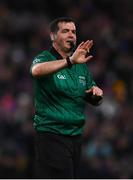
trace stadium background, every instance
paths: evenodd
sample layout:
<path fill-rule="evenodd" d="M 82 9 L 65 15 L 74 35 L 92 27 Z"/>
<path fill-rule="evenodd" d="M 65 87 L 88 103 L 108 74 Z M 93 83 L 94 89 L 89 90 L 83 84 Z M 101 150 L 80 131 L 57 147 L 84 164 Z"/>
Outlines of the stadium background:
<path fill-rule="evenodd" d="M 84 135 L 83 151 L 81 160 L 80 173 L 80 178 L 133 178 L 133 62 L 133 0 L 58 0 L 54 1 L 50 0 L 25 0 L 21 1 L 15 0 L 1 0 L 0 3 L 0 178 L 33 178 L 34 165 L 33 160 L 34 155 L 33 146 L 33 138 L 34 132 L 32 126 L 32 122 L 34 110 L 33 105 L 33 92 L 31 78 L 29 74 L 29 67 L 34 56 L 46 48 L 49 48 L 50 43 L 47 32 L 46 24 L 55 18 L 61 16 L 68 16 L 74 18 L 79 26 L 78 31 L 78 41 L 89 39 L 94 39 L 94 46 L 91 52 L 94 56 L 94 60 L 88 63 L 90 69 L 98 85 L 102 87 L 104 91 L 104 102 L 100 107 L 94 108 L 88 104 L 85 112 L 87 119 Z"/>

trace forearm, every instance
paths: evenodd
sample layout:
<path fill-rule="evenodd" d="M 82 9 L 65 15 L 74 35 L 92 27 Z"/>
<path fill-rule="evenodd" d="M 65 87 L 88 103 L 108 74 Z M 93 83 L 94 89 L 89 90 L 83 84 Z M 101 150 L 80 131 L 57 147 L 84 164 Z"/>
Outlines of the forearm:
<path fill-rule="evenodd" d="M 68 66 L 66 59 L 61 59 L 63 60 L 48 61 L 50 62 L 39 63 L 33 66 L 32 71 L 32 75 L 35 77 L 39 77 L 48 75 L 56 72 Z"/>

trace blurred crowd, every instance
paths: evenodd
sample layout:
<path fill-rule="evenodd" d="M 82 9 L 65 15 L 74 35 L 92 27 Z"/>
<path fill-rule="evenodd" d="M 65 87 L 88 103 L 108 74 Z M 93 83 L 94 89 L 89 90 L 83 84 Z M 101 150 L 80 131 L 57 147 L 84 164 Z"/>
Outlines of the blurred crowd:
<path fill-rule="evenodd" d="M 119 179 L 133 178 L 133 72 L 133 0 L 59 0 L 55 1 L 49 0 L 25 0 L 21 1 L 15 0 L 1 0 L 0 3 L 0 178 L 33 178 L 34 163 L 34 130 L 32 126 L 33 114 L 34 116 L 32 80 L 29 71 L 30 65 L 34 57 L 42 51 L 50 47 L 50 42 L 48 34 L 47 24 L 56 17 L 63 16 L 68 16 L 74 18 L 77 23 L 78 33 L 78 43 L 87 39 L 93 39 L 94 45 L 91 52 L 94 57 L 92 61 L 87 64 L 93 75 L 96 82 L 104 91 L 104 100 L 101 106 L 95 107 L 87 104 L 85 112 L 87 119 L 83 136 L 84 137 L 80 171 L 80 178 L 121 178 Z"/>

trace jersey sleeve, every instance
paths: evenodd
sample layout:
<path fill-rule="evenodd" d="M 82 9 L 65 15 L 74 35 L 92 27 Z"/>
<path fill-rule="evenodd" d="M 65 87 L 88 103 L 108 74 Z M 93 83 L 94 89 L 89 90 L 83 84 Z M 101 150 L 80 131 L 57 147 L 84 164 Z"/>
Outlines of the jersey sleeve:
<path fill-rule="evenodd" d="M 46 62 L 48 61 L 48 57 L 46 53 L 44 52 L 41 54 L 40 54 L 34 58 L 30 67 L 30 74 L 32 74 L 32 69 L 35 64 Z"/>
<path fill-rule="evenodd" d="M 97 86 L 96 83 L 93 78 L 92 74 L 89 70 L 87 66 L 86 67 L 86 81 L 87 89 L 89 89 L 93 86 Z"/>

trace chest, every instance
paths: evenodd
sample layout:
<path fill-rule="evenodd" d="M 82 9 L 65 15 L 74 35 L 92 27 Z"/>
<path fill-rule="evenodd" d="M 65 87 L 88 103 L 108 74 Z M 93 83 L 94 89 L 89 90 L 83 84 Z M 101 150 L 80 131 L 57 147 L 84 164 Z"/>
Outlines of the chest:
<path fill-rule="evenodd" d="M 86 77 L 84 72 L 82 68 L 81 69 L 77 68 L 73 68 L 72 70 L 68 69 L 64 69 L 64 70 L 58 72 L 53 76 L 54 82 L 55 85 L 57 90 L 64 93 L 74 95 L 74 94 L 77 95 L 84 95 L 86 88 Z"/>

